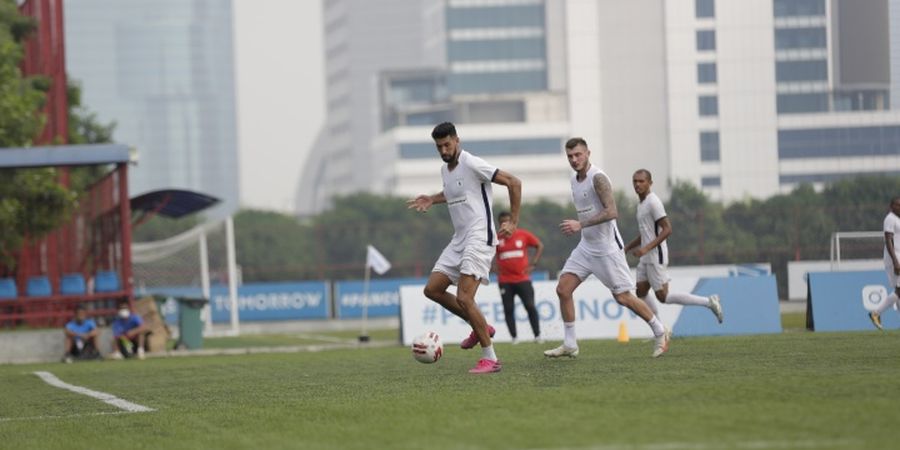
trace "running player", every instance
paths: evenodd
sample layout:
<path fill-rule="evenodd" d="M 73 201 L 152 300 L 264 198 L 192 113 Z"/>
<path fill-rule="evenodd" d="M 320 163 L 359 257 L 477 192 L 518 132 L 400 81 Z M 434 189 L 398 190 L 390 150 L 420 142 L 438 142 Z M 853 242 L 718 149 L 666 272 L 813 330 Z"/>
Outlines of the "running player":
<path fill-rule="evenodd" d="M 900 196 L 892 198 L 890 206 L 890 210 L 884 220 L 883 227 L 885 243 L 884 248 L 884 266 L 890 285 L 895 290 L 887 298 L 877 311 L 870 312 L 869 317 L 876 328 L 882 331 L 881 314 L 888 308 L 897 303 L 900 298 Z"/>
<path fill-rule="evenodd" d="M 475 295 L 479 284 L 489 284 L 489 273 L 497 242 L 492 209 L 492 183 L 506 186 L 509 194 L 511 219 L 500 225 L 499 234 L 507 238 L 517 229 L 521 197 L 521 183 L 518 178 L 489 164 L 482 159 L 460 148 L 457 132 L 454 124 L 446 122 L 438 125 L 432 130 L 432 136 L 441 159 L 446 163 L 441 169 L 444 190 L 434 195 L 423 194 L 407 201 L 408 207 L 424 213 L 434 204 L 447 203 L 454 230 L 453 237 L 441 254 L 435 265 L 424 290 L 426 296 L 469 323 L 474 330 L 461 344 L 462 349 L 469 349 L 480 343 L 483 355 L 470 373 L 489 373 L 501 371 L 501 365 L 492 346 L 493 327 L 489 326 L 475 302 Z M 446 292 L 451 283 L 457 285 L 457 295 Z"/>
<path fill-rule="evenodd" d="M 723 314 L 719 296 L 714 294 L 708 297 L 699 296 L 688 293 L 669 293 L 668 286 L 670 279 L 667 272 L 669 257 L 666 241 L 673 231 L 662 202 L 656 194 L 651 191 L 652 181 L 652 174 L 647 169 L 638 169 L 633 176 L 633 187 L 640 200 L 637 210 L 637 222 L 639 229 L 639 236 L 632 240 L 625 248 L 625 254 L 634 249 L 633 255 L 640 258 L 636 271 L 637 275 L 636 296 L 642 299 L 657 314 L 656 302 L 648 296 L 651 286 L 654 291 L 656 299 L 663 303 L 702 306 L 710 309 L 720 324 L 723 320 Z"/>
<path fill-rule="evenodd" d="M 559 347 L 545 351 L 545 356 L 553 358 L 565 356 L 576 357 L 579 353 L 575 332 L 575 310 L 573 296 L 575 289 L 591 274 L 595 275 L 612 293 L 617 302 L 634 312 L 648 323 L 655 337 L 653 357 L 659 357 L 669 350 L 670 333 L 648 306 L 631 292 L 635 285 L 625 257 L 623 242 L 617 228 L 616 219 L 618 214 L 610 180 L 606 174 L 589 161 L 590 151 L 585 140 L 581 138 L 571 138 L 565 145 L 568 161 L 575 173 L 570 181 L 578 219 L 566 219 L 560 225 L 561 230 L 566 236 L 581 232 L 581 240 L 567 260 L 558 281 L 557 289 L 564 326 L 564 342 Z"/>

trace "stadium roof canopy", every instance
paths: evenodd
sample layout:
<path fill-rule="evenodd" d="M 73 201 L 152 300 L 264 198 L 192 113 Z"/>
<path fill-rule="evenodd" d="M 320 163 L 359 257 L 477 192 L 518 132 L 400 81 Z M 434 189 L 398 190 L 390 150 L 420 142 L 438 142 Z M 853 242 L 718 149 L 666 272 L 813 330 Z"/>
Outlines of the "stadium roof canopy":
<path fill-rule="evenodd" d="M 12 148 L 0 148 L 0 169 L 9 168 L 26 168 L 80 166 L 130 163 L 130 151 L 128 146 L 121 144 L 90 144 L 88 145 L 67 145 Z M 145 217 L 158 214 L 168 217 L 177 218 L 201 211 L 218 203 L 220 199 L 201 193 L 178 189 L 166 189 L 145 193 L 129 200 L 132 212 L 142 212 Z"/>
<path fill-rule="evenodd" d="M 45 146 L 22 148 L 0 148 L 0 168 L 25 168 L 71 166 L 99 165 L 104 164 L 129 163 L 130 159 L 130 154 L 128 146 L 121 144 L 92 144 L 90 145 L 73 145 Z"/>
<path fill-rule="evenodd" d="M 133 212 L 140 211 L 149 215 L 157 214 L 172 218 L 178 218 L 201 211 L 218 203 L 219 199 L 202 193 L 177 189 L 167 189 L 148 192 L 132 198 L 129 203 Z"/>

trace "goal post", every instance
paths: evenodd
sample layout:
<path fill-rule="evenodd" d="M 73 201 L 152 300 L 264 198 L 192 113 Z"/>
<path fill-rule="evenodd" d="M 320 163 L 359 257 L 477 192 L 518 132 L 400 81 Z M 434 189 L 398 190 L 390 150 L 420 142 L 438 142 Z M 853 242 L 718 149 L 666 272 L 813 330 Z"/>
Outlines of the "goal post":
<path fill-rule="evenodd" d="M 204 336 L 220 335 L 239 335 L 239 323 L 237 289 L 240 282 L 240 271 L 237 269 L 232 216 L 223 220 L 205 223 L 170 238 L 149 242 L 137 242 L 132 244 L 133 276 L 136 296 L 149 294 L 199 296 L 211 302 L 211 285 L 216 284 L 227 285 L 230 314 L 227 321 L 230 326 L 222 332 L 216 332 L 213 327 L 213 304 L 208 302 L 201 313 L 205 323 Z"/>
<path fill-rule="evenodd" d="M 859 259 L 858 256 L 862 251 L 867 257 L 866 259 L 881 259 L 884 242 L 884 233 L 881 231 L 840 231 L 832 233 L 830 241 L 830 256 L 831 270 L 834 271 L 840 270 L 841 262 L 851 259 Z M 855 242 L 851 245 L 847 243 Z"/>

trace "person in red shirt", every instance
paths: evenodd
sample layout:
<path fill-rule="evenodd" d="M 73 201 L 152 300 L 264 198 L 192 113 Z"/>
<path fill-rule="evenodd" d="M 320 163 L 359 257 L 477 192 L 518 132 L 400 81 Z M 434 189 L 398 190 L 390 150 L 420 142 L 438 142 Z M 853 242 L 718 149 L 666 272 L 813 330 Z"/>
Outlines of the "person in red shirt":
<path fill-rule="evenodd" d="M 513 234 L 507 237 L 500 237 L 497 252 L 498 280 L 504 311 L 506 323 L 514 344 L 518 343 L 514 305 L 515 295 L 519 296 L 527 312 L 529 320 L 536 342 L 541 343 L 539 319 L 534 299 L 534 291 L 530 275 L 542 255 L 544 244 L 530 232 L 518 227 Z M 505 222 L 511 220 L 511 214 L 505 211 L 500 213 L 498 222 L 501 226 Z M 529 264 L 528 247 L 536 248 L 532 261 Z"/>

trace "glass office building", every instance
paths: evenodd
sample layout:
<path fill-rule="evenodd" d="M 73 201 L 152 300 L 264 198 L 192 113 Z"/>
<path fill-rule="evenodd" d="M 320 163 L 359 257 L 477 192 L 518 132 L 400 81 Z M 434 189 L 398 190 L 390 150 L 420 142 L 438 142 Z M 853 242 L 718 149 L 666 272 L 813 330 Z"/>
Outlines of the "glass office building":
<path fill-rule="evenodd" d="M 474 94 L 512 92 L 542 91 L 548 88 L 546 36 L 547 32 L 544 0 L 515 0 L 499 2 L 491 0 L 448 0 L 446 9 L 447 53 L 449 72 L 448 80 L 450 92 L 454 94 Z"/>
<path fill-rule="evenodd" d="M 133 146 L 138 151 L 138 163 L 130 173 L 130 190 L 133 196 L 157 189 L 174 188 L 195 190 L 220 198 L 223 203 L 209 213 L 214 216 L 221 216 L 238 209 L 239 182 L 236 122 L 232 15 L 231 0 L 65 0 L 65 16 L 67 64 L 70 78 L 80 83 L 83 89 L 83 104 L 103 122 L 115 121 L 117 125 L 114 136 L 116 141 Z"/>

